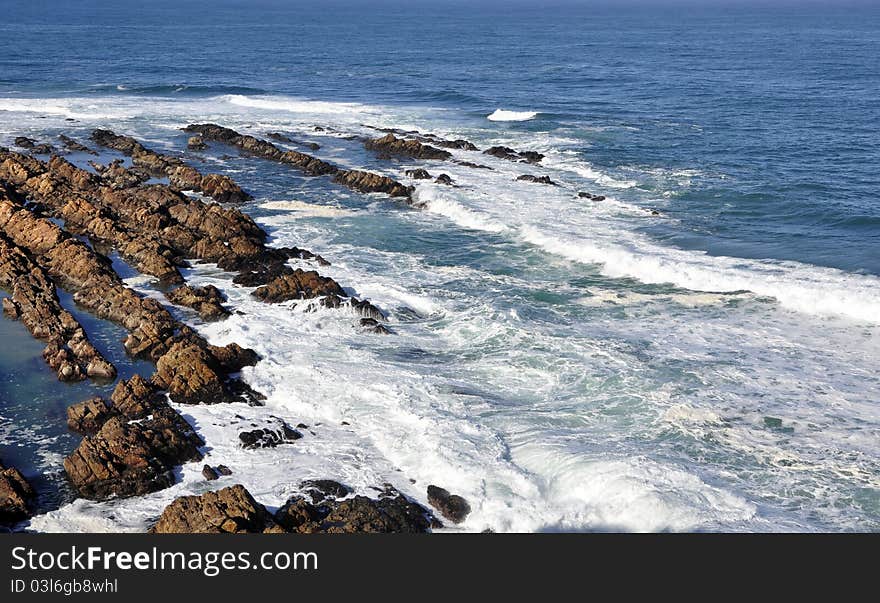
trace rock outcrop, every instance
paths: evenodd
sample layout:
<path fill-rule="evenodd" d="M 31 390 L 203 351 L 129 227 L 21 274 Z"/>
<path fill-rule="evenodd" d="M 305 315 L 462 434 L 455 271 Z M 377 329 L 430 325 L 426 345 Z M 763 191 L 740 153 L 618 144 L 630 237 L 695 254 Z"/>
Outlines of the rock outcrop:
<path fill-rule="evenodd" d="M 137 375 L 127 382 L 121 382 L 113 392 L 113 406 L 93 400 L 77 406 L 68 415 L 69 419 L 87 418 L 86 424 L 75 423 L 79 426 L 88 427 L 92 434 L 85 437 L 75 451 L 64 460 L 64 467 L 74 488 L 82 497 L 100 500 L 113 496 L 123 497 L 140 495 L 166 488 L 174 482 L 173 467 L 186 462 L 200 460 L 202 456 L 199 448 L 205 444 L 187 422 L 167 404 L 156 388 Z"/>
<path fill-rule="evenodd" d="M 558 186 L 558 184 L 550 179 L 549 176 L 538 176 L 527 174 L 517 177 L 517 181 L 525 181 L 530 182 L 550 185 L 554 186 Z"/>
<path fill-rule="evenodd" d="M 538 163 L 544 158 L 543 154 L 533 151 L 517 151 L 511 148 L 504 146 L 494 146 L 482 152 L 489 155 L 508 160 L 534 164 Z"/>
<path fill-rule="evenodd" d="M 260 503 L 256 502 L 249 492 L 242 485 L 236 485 L 197 496 L 186 496 L 176 499 L 164 510 L 157 523 L 149 531 L 158 534 L 167 533 L 261 533 L 282 531 L 275 524 L 271 514 Z"/>
<path fill-rule="evenodd" d="M 578 192 L 578 198 L 585 198 L 594 201 L 603 201 L 607 198 L 605 196 L 592 194 L 593 193 L 586 192 L 580 191 L 582 192 Z"/>
<path fill-rule="evenodd" d="M 311 298 L 329 295 L 345 296 L 347 295 L 340 285 L 333 279 L 319 275 L 316 271 L 305 271 L 297 269 L 276 278 L 255 290 L 252 295 L 267 303 L 277 303 L 289 300 Z"/>
<path fill-rule="evenodd" d="M 428 159 L 443 160 L 451 158 L 452 154 L 447 151 L 419 142 L 418 140 L 398 138 L 392 133 L 388 133 L 384 137 L 368 140 L 365 144 L 366 148 L 375 152 L 381 157 L 390 157 L 395 156 L 416 158 L 417 159 Z"/>
<path fill-rule="evenodd" d="M 229 311 L 222 305 L 225 299 L 222 293 L 213 285 L 198 287 L 185 285 L 164 293 L 165 297 L 174 304 L 191 308 L 197 312 L 203 320 L 216 320 L 229 316 Z"/>
<path fill-rule="evenodd" d="M 93 155 L 97 155 L 98 153 L 66 135 L 60 133 L 59 139 L 65 148 L 71 151 L 85 153 Z"/>
<path fill-rule="evenodd" d="M 35 493 L 32 487 L 20 472 L 12 467 L 6 467 L 0 461 L 0 527 L 9 527 L 31 516 L 31 505 L 35 497 Z"/>
<path fill-rule="evenodd" d="M 153 533 L 277 533 L 282 532 L 305 533 L 421 533 L 442 525 L 425 509 L 388 486 L 377 499 L 360 496 L 349 497 L 349 490 L 340 484 L 327 480 L 318 480 L 302 484 L 308 496 L 293 496 L 272 516 L 241 484 L 196 496 L 179 497 L 165 509 L 156 524 L 149 531 Z"/>
<path fill-rule="evenodd" d="M 77 381 L 85 378 L 112 379 L 116 377 L 116 369 L 91 343 L 79 322 L 66 310 L 62 307 L 56 293 L 54 284 L 42 268 L 36 264 L 16 245 L 0 233 L 0 287 L 10 292 L 11 297 L 3 299 L 3 311 L 9 317 L 20 320 L 35 338 L 47 342 L 42 356 L 61 381 Z"/>
<path fill-rule="evenodd" d="M 430 173 L 426 170 L 422 168 L 415 169 L 405 170 L 406 175 L 414 179 L 431 179 L 432 177 Z"/>
<path fill-rule="evenodd" d="M 435 508 L 447 519 L 452 522 L 457 524 L 462 522 L 471 511 L 470 507 L 466 500 L 460 496 L 449 493 L 447 490 L 433 485 L 429 485 L 427 491 L 428 503 Z"/>
<path fill-rule="evenodd" d="M 197 134 L 206 139 L 213 140 L 236 147 L 248 154 L 293 166 L 310 176 L 334 175 L 333 181 L 349 188 L 366 193 L 381 192 L 393 197 L 411 198 L 411 189 L 388 177 L 356 170 L 343 170 L 334 165 L 304 153 L 282 150 L 271 143 L 248 135 L 243 135 L 231 129 L 214 124 L 192 124 L 183 129 L 187 132 Z"/>
<path fill-rule="evenodd" d="M 155 152 L 146 148 L 132 137 L 118 135 L 111 131 L 98 129 L 92 133 L 91 138 L 94 142 L 102 146 L 114 149 L 132 157 L 133 165 L 143 168 L 155 175 L 168 177 L 172 188 L 179 190 L 194 190 L 209 196 L 222 203 L 241 203 L 250 200 L 251 196 L 243 191 L 230 177 L 218 174 L 202 175 L 197 169 L 184 163 L 181 159 Z"/>

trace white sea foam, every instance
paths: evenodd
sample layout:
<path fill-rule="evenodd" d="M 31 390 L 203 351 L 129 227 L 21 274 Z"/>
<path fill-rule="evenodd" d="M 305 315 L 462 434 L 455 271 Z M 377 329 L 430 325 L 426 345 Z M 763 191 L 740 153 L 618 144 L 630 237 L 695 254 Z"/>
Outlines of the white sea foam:
<path fill-rule="evenodd" d="M 539 112 L 520 112 L 500 109 L 496 109 L 493 113 L 487 116 L 487 119 L 491 121 L 526 121 L 536 118 Z"/>
<path fill-rule="evenodd" d="M 364 493 L 386 481 L 425 504 L 425 486 L 433 482 L 467 498 L 473 509 L 461 530 L 634 530 L 866 528 L 872 525 L 846 488 L 877 486 L 876 327 L 836 320 L 814 320 L 797 313 L 840 315 L 866 323 L 879 322 L 878 279 L 795 263 L 720 257 L 660 245 L 639 231 L 645 223 L 637 172 L 599 169 L 579 155 L 559 152 L 570 142 L 552 135 L 515 132 L 501 142 L 489 128 L 461 131 L 415 110 L 310 102 L 294 98 L 225 96 L 208 99 L 92 100 L 98 114 L 118 111 L 117 127 L 157 142 L 184 122 L 209 119 L 256 134 L 271 125 L 301 132 L 319 119 L 343 136 L 372 132 L 358 124 L 421 129 L 543 152 L 548 156 L 535 166 L 478 155 L 493 171 L 445 165 L 458 187 L 417 182 L 416 197 L 429 212 L 396 211 L 385 203 L 363 204 L 337 222 L 314 218 L 342 216 L 322 196 L 280 185 L 267 199 L 304 199 L 257 202 L 274 213 L 260 222 L 271 229 L 274 245 L 307 247 L 334 262 L 320 270 L 389 313 L 392 337 L 362 333 L 352 311 L 306 310 L 308 303 L 262 304 L 210 264 L 195 265 L 192 282 L 217 285 L 240 314 L 198 328 L 217 345 L 234 341 L 257 350 L 264 359 L 242 376 L 268 397 L 265 409 L 233 405 L 179 407 L 208 442 L 206 463 L 228 465 L 234 473 L 208 485 L 200 475 L 201 462 L 186 465 L 174 487 L 145 497 L 97 503 L 78 501 L 32 520 L 34 530 L 142 531 L 174 497 L 241 482 L 270 509 L 283 503 L 303 478 L 335 478 Z M 269 450 L 244 451 L 236 443 L 242 420 L 259 424 L 271 415 L 311 426 L 301 441 Z M 480 260 L 451 265 L 431 246 L 420 252 L 406 227 L 435 242 L 452 229 L 472 243 Z M 342 142 L 321 149 L 357 166 L 359 144 Z M 86 99 L 58 99 L 58 116 L 85 114 Z M 515 181 L 522 173 L 547 174 L 564 186 L 551 187 Z M 576 198 L 582 186 L 597 194 L 615 193 L 603 203 Z M 244 170 L 238 176 L 245 186 L 260 182 L 262 173 Z M 672 294 L 660 287 L 633 286 L 630 279 L 680 287 Z M 767 427 L 765 417 L 778 418 L 786 432 Z M 274 177 L 287 168 L 259 164 Z M 387 232 L 382 242 L 358 233 Z M 504 241 L 503 253 L 491 255 L 496 240 Z M 455 150 L 456 157 L 473 159 L 475 155 Z M 127 282 L 147 288 L 147 278 Z"/>
<path fill-rule="evenodd" d="M 285 201 L 270 201 L 260 204 L 261 208 L 275 210 L 281 210 L 293 214 L 293 217 L 338 217 L 352 215 L 352 211 L 338 207 L 325 206 L 294 200 L 289 200 Z"/>
<path fill-rule="evenodd" d="M 810 314 L 844 316 L 855 320 L 880 324 L 880 278 L 864 275 L 852 275 L 837 270 L 781 261 L 755 261 L 661 247 L 642 241 L 642 248 L 617 244 L 602 244 L 582 239 L 572 240 L 555 233 L 551 235 L 529 227 L 522 230 L 524 239 L 551 252 L 576 261 L 598 265 L 607 276 L 635 278 L 646 283 L 670 283 L 677 286 L 698 291 L 717 292 L 749 291 L 756 294 L 776 298 L 784 307 Z"/>

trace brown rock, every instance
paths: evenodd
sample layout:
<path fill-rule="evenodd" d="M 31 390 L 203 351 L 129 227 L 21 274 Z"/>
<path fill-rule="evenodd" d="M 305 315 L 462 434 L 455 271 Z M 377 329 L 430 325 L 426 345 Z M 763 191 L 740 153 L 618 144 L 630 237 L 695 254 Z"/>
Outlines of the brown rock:
<path fill-rule="evenodd" d="M 365 144 L 366 148 L 375 151 L 381 156 L 403 156 L 421 159 L 436 159 L 441 160 L 448 159 L 452 156 L 449 152 L 422 143 L 417 140 L 407 140 L 395 137 L 394 133 L 390 133 L 385 136 L 377 139 L 368 140 Z"/>
<path fill-rule="evenodd" d="M 254 296 L 268 303 L 276 303 L 296 299 L 312 298 L 327 295 L 334 295 L 345 296 L 346 294 L 340 285 L 333 279 L 320 276 L 316 271 L 304 271 L 299 268 L 290 273 L 279 277 L 253 291 Z"/>
<path fill-rule="evenodd" d="M 106 401 L 99 397 L 95 397 L 70 406 L 67 410 L 67 419 L 68 429 L 84 435 L 97 433 L 103 425 L 114 413 L 110 406 Z"/>
<path fill-rule="evenodd" d="M 163 512 L 156 525 L 150 529 L 150 533 L 256 533 L 278 531 L 271 516 L 263 506 L 254 500 L 248 491 L 240 484 L 198 496 L 184 496 L 173 501 Z"/>
<path fill-rule="evenodd" d="M 18 470 L 12 467 L 6 468 L 0 461 L 0 526 L 10 526 L 30 517 L 30 505 L 35 497 L 35 493 L 32 487 Z"/>
<path fill-rule="evenodd" d="M 213 284 L 202 287 L 196 287 L 185 285 L 165 293 L 166 298 L 174 304 L 188 307 L 193 309 L 205 320 L 215 320 L 229 316 L 229 311 L 221 305 L 225 299 L 222 293 Z"/>

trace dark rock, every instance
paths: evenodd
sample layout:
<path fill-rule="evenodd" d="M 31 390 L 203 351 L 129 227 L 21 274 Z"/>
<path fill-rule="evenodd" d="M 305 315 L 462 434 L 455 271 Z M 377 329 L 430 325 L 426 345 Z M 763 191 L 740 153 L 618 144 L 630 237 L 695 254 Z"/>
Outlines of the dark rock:
<path fill-rule="evenodd" d="M 288 531 L 299 533 L 412 533 L 427 532 L 432 525 L 437 525 L 428 511 L 392 489 L 386 489 L 378 500 L 362 496 L 357 496 L 340 500 L 328 496 L 320 500 L 319 504 L 314 503 L 301 496 L 291 497 L 278 511 L 275 516 L 276 521 Z"/>
<path fill-rule="evenodd" d="M 232 471 L 227 466 L 223 465 L 217 465 L 216 470 L 219 475 L 226 476 L 232 475 Z"/>
<path fill-rule="evenodd" d="M 503 146 L 494 146 L 484 151 L 484 153 L 500 158 L 515 161 L 537 164 L 544 158 L 543 154 L 532 151 L 527 151 L 519 152 L 509 147 Z"/>
<path fill-rule="evenodd" d="M 485 165 L 467 161 L 457 161 L 456 163 L 463 166 L 472 168 L 476 169 L 480 169 L 493 170 L 490 166 Z"/>
<path fill-rule="evenodd" d="M 367 330 L 372 333 L 379 334 L 391 334 L 391 331 L 379 322 L 372 318 L 361 318 L 359 324 Z"/>
<path fill-rule="evenodd" d="M 414 179 L 428 179 L 433 178 L 427 170 L 420 168 L 416 169 L 406 170 L 406 175 Z"/>
<path fill-rule="evenodd" d="M 517 177 L 517 181 L 525 181 L 544 184 L 555 186 L 559 186 L 555 182 L 550 179 L 549 176 L 536 176 L 527 174 Z"/>
<path fill-rule="evenodd" d="M 317 143 L 297 140 L 278 132 L 271 132 L 266 134 L 268 138 L 284 143 L 291 144 L 302 147 L 308 148 L 311 150 L 319 150 L 321 146 Z"/>
<path fill-rule="evenodd" d="M 589 199 L 593 201 L 602 201 L 606 199 L 606 196 L 596 195 L 586 192 L 578 192 L 578 198 L 584 198 Z"/>
<path fill-rule="evenodd" d="M 291 428 L 283 421 L 279 421 L 277 425 L 239 433 L 239 438 L 244 449 L 273 448 L 281 444 L 295 441 L 303 437 L 301 433 L 296 430 Z"/>
<path fill-rule="evenodd" d="M 454 185 L 452 178 L 444 173 L 437 176 L 435 182 L 439 184 L 450 185 Z"/>
<path fill-rule="evenodd" d="M 219 475 L 217 471 L 209 465 L 205 464 L 203 467 L 202 472 L 203 477 L 208 481 L 213 481 L 219 479 Z"/>
<path fill-rule="evenodd" d="M 23 136 L 19 136 L 14 139 L 14 143 L 16 147 L 27 149 L 32 149 L 36 146 L 37 142 L 36 140 Z"/>
<path fill-rule="evenodd" d="M 97 152 L 85 146 L 73 139 L 63 134 L 59 134 L 59 139 L 66 148 L 71 151 L 85 153 L 93 155 L 97 155 Z"/>
<path fill-rule="evenodd" d="M 300 488 L 307 492 L 312 500 L 312 504 L 319 504 L 329 499 L 336 500 L 345 498 L 351 491 L 349 488 L 333 480 L 306 480 L 300 484 Z"/>
<path fill-rule="evenodd" d="M 377 139 L 368 140 L 365 144 L 366 148 L 375 151 L 381 156 L 401 156 L 410 157 L 418 159 L 436 159 L 441 160 L 450 158 L 451 154 L 447 151 L 423 144 L 417 140 L 407 140 L 395 137 L 391 132 L 385 136 Z"/>
<path fill-rule="evenodd" d="M 407 187 L 388 177 L 368 172 L 356 170 L 344 170 L 337 173 L 334 177 L 334 181 L 355 190 L 365 193 L 385 193 L 392 197 L 403 197 L 408 199 L 411 197 L 412 187 Z"/>
<path fill-rule="evenodd" d="M 427 495 L 429 504 L 438 510 L 447 519 L 457 524 L 462 522 L 470 512 L 470 507 L 466 500 L 460 496 L 451 494 L 446 490 L 430 484 L 427 489 Z"/>

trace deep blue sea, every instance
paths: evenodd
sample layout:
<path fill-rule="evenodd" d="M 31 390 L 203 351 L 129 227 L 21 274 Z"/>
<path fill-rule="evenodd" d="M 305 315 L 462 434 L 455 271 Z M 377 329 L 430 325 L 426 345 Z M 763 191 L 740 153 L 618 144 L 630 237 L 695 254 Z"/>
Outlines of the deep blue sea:
<path fill-rule="evenodd" d="M 266 409 L 185 409 L 217 459 L 231 466 L 259 500 L 277 506 L 302 477 L 329 477 L 363 488 L 389 480 L 420 501 L 427 483 L 441 483 L 472 501 L 466 530 L 880 530 L 880 22 L 880 6 L 868 4 L 641 4 L 454 2 L 168 2 L 0 0 L 0 146 L 20 135 L 52 141 L 62 132 L 86 142 L 95 126 L 133 135 L 157 149 L 186 154 L 186 123 L 212 121 L 260 136 L 274 130 L 319 143 L 318 157 L 391 175 L 413 185 L 426 210 L 410 210 L 379 196 L 359 195 L 217 145 L 185 157 L 196 165 L 231 175 L 256 197 L 245 210 L 257 217 L 278 244 L 307 247 L 332 260 L 325 272 L 389 312 L 394 336 L 380 339 L 351 330 L 351 316 L 259 304 L 211 265 L 196 266 L 191 279 L 216 284 L 244 314 L 199 329 L 213 340 L 255 347 L 266 359 L 243 376 L 269 397 Z M 0 458 L 18 461 L 31 475 L 52 474 L 77 440 L 64 432 L 57 409 L 89 395 L 90 383 L 69 388 L 54 382 L 22 327 L 0 324 Z M 44 486 L 43 514 L 31 523 L 38 530 L 139 530 L 172 496 L 203 490 L 198 466 L 184 469 L 180 485 L 144 499 L 95 505 Z M 378 127 L 410 129 L 546 154 L 536 167 L 460 150 L 457 157 L 491 166 L 492 171 L 439 162 L 393 162 L 370 155 L 352 135 L 376 135 Z M 306 444 L 256 455 L 236 449 L 231 415 L 263 412 L 327 426 Z M 408 180 L 403 171 L 416 166 L 451 175 L 457 187 Z M 118 333 L 94 320 L 86 327 L 114 355 Z M 558 187 L 516 181 L 521 174 L 549 175 Z M 133 275 L 129 283 L 150 294 L 150 279 Z M 603 202 L 579 198 L 579 190 L 605 196 Z M 90 155 L 67 157 L 85 167 Z"/>

